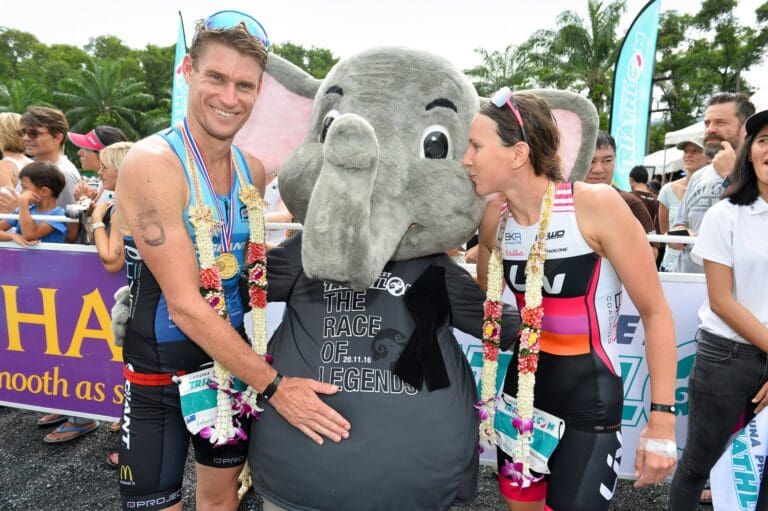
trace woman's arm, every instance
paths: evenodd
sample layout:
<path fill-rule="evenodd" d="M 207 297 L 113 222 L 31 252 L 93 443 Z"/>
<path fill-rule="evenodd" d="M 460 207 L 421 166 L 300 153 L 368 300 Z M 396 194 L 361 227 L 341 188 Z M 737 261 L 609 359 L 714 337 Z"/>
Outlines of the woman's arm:
<path fill-rule="evenodd" d="M 674 404 L 677 362 L 676 343 L 672 314 L 667 304 L 655 266 L 655 262 L 645 234 L 620 195 L 607 186 L 583 185 L 575 188 L 575 201 L 578 222 L 584 236 L 597 252 L 606 257 L 616 271 L 640 315 L 645 331 L 645 350 L 650 377 L 651 401 L 662 404 Z M 636 488 L 659 482 L 673 471 L 676 459 L 658 455 L 645 451 L 639 451 L 636 460 Z M 670 442 L 675 440 L 675 414 L 654 411 L 649 413 L 648 423 L 640 438 L 657 439 Z"/>
<path fill-rule="evenodd" d="M 659 234 L 666 234 L 669 229 L 669 211 L 665 205 L 661 202 L 659 202 L 658 214 L 659 218 Z"/>
<path fill-rule="evenodd" d="M 11 161 L 6 160 L 2 160 L 0 163 L 0 186 L 4 186 L 9 189 L 14 189 L 16 185 L 13 178 L 16 167 Z"/>
<path fill-rule="evenodd" d="M 123 236 L 119 227 L 121 220 L 117 208 L 111 218 L 111 228 L 108 235 L 105 228 L 100 227 L 92 231 L 94 244 L 95 245 L 99 256 L 105 268 L 110 272 L 117 272 L 123 267 L 124 261 L 124 257 Z M 111 206 L 111 202 L 102 202 L 94 206 L 91 218 L 92 225 L 102 223 L 106 212 Z"/>
<path fill-rule="evenodd" d="M 768 353 L 768 330 L 755 315 L 735 299 L 733 292 L 733 269 L 726 265 L 704 259 L 704 268 L 706 279 L 709 303 L 711 310 L 739 335 L 762 350 Z"/>

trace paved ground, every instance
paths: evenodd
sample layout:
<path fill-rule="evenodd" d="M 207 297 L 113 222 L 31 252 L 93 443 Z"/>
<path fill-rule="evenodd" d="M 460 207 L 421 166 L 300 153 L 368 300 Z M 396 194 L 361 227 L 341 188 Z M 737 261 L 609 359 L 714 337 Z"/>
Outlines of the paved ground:
<path fill-rule="evenodd" d="M 108 425 L 104 424 L 96 431 L 72 442 L 56 445 L 43 444 L 42 437 L 50 428 L 39 428 L 35 425 L 39 413 L 0 407 L 0 510 L 39 511 L 97 511 L 120 510 L 120 505 L 115 472 L 105 465 L 107 451 L 117 445 L 117 434 L 108 432 Z M 662 485 L 650 489 L 634 490 L 629 482 L 622 482 L 610 511 L 661 511 L 666 509 L 668 485 Z M 484 468 L 481 478 L 479 496 L 473 505 L 463 511 L 503 511 L 504 507 L 498 496 L 494 477 L 490 469 Z M 185 509 L 194 509 L 194 470 L 187 469 L 184 497 Z M 240 511 L 261 511 L 261 499 L 251 491 L 240 506 Z M 708 510 L 712 507 L 701 506 L 700 510 Z"/>

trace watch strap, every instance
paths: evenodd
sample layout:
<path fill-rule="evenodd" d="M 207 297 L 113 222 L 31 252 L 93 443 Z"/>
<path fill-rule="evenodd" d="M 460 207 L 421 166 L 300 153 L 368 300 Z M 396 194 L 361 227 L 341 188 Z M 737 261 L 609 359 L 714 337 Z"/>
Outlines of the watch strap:
<path fill-rule="evenodd" d="M 267 401 L 272 397 L 277 390 L 280 383 L 283 377 L 284 376 L 280 373 L 278 371 L 275 377 L 266 387 L 261 394 L 262 398 Z"/>
<path fill-rule="evenodd" d="M 672 405 L 655 403 L 651 403 L 650 408 L 651 412 L 655 411 L 668 413 L 675 414 L 677 410 L 675 405 L 673 403 Z"/>

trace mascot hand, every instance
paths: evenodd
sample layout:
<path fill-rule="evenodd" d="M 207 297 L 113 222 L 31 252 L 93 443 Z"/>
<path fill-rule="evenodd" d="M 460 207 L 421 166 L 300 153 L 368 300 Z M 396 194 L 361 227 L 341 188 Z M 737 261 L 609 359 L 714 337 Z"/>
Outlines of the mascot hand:
<path fill-rule="evenodd" d="M 116 291 L 114 295 L 116 302 L 111 310 L 112 320 L 112 328 L 115 346 L 123 346 L 126 334 L 126 327 L 130 312 L 130 295 L 129 286 L 123 286 Z"/>

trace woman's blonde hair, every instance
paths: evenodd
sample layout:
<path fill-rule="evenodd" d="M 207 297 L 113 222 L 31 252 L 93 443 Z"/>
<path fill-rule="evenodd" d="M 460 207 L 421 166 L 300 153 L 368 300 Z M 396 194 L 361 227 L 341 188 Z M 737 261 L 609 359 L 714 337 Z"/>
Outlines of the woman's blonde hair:
<path fill-rule="evenodd" d="M 21 114 L 10 112 L 0 113 L 0 151 L 9 151 L 19 153 L 23 153 L 25 148 L 22 138 L 19 133 L 21 126 L 20 122 L 21 118 Z"/>
<path fill-rule="evenodd" d="M 99 152 L 99 159 L 101 164 L 106 167 L 116 169 L 114 170 L 119 171 L 119 167 L 128 151 L 132 146 L 134 142 L 117 142 L 106 147 Z"/>

